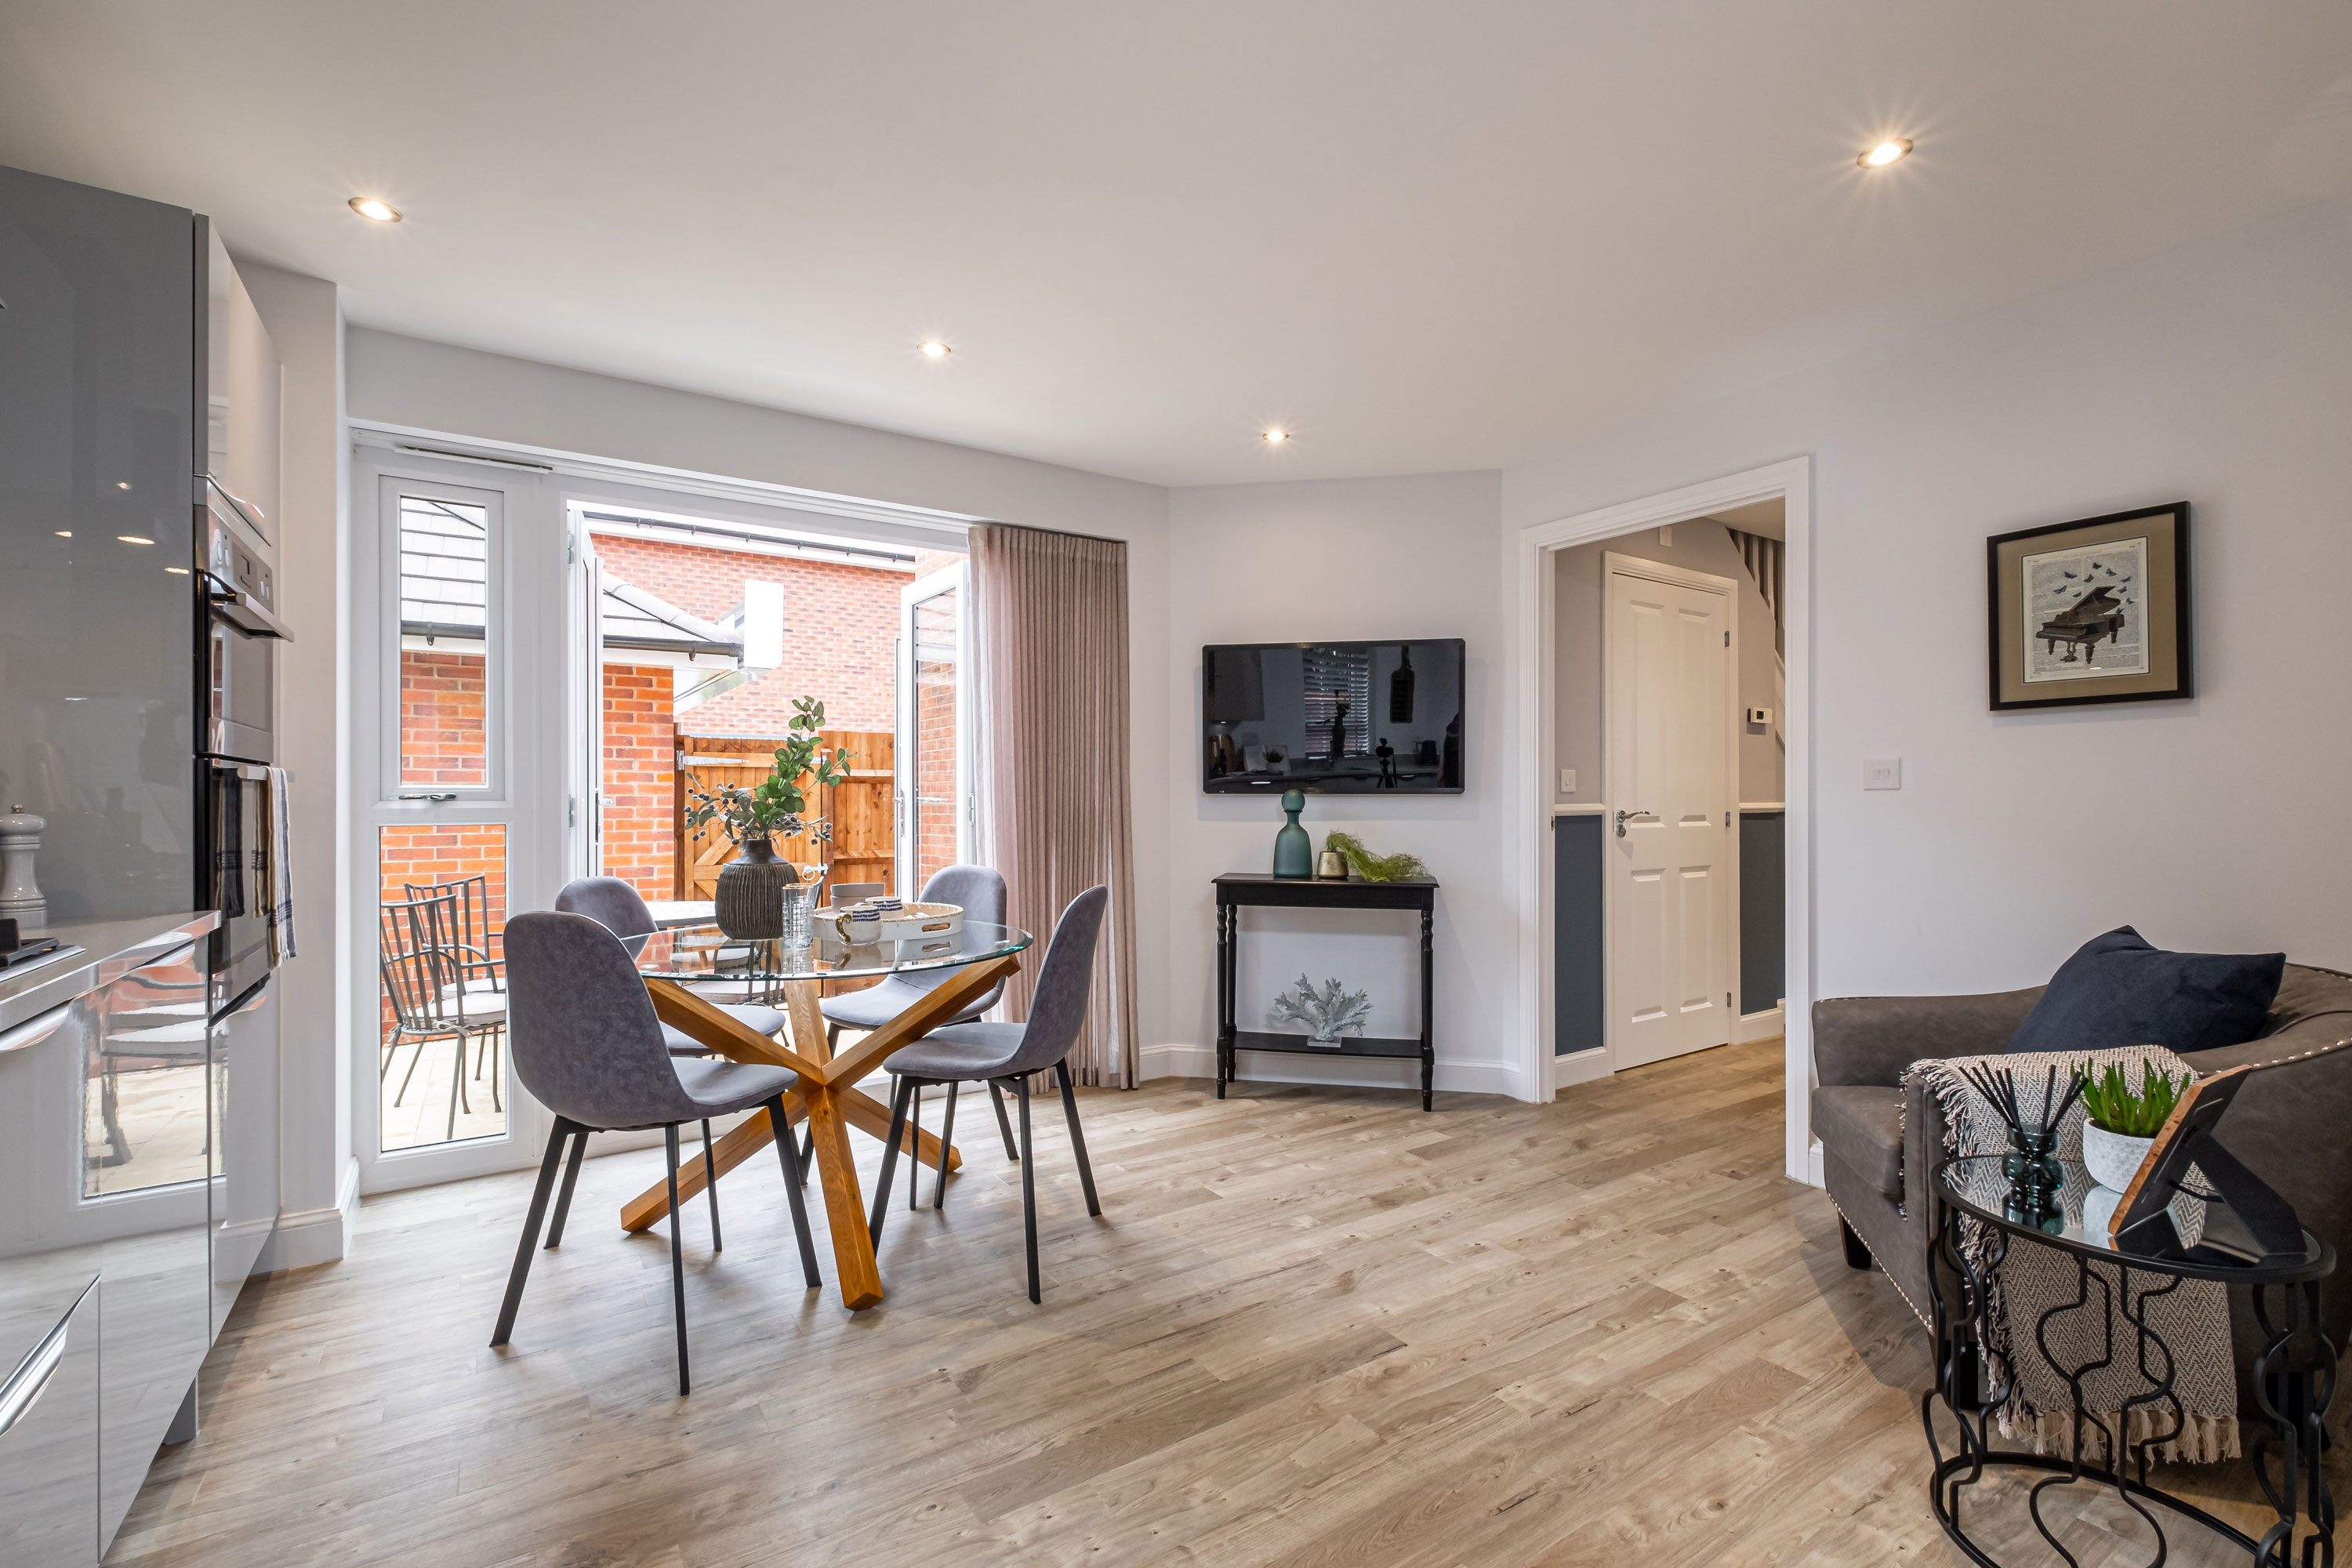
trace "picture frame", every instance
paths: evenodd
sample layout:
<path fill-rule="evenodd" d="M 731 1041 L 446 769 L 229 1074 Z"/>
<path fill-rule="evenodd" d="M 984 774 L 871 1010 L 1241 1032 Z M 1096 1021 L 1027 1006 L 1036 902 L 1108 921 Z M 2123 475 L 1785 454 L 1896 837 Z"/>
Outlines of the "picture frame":
<path fill-rule="evenodd" d="M 2192 698 L 2195 694 L 2190 508 L 2185 500 L 1990 536 L 1987 542 L 1990 706 L 1995 711 Z"/>

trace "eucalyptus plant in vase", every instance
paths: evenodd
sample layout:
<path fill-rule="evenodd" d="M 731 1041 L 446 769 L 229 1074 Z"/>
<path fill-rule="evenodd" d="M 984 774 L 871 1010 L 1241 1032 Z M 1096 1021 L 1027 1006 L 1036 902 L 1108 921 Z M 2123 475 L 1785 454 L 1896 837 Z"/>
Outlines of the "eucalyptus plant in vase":
<path fill-rule="evenodd" d="M 723 934 L 733 940 L 768 940 L 785 934 L 784 889 L 801 885 L 801 868 L 775 855 L 775 841 L 808 835 L 820 843 L 831 843 L 831 822 L 811 817 L 804 786 L 826 787 L 846 781 L 850 751 L 836 746 L 828 752 L 821 737 L 825 714 L 821 701 L 805 695 L 794 701 L 784 743 L 775 749 L 770 775 L 751 787 L 726 784 L 712 792 L 688 774 L 688 792 L 693 803 L 686 816 L 688 827 L 697 831 L 716 821 L 740 854 L 721 868 L 715 892 L 715 918 Z"/>

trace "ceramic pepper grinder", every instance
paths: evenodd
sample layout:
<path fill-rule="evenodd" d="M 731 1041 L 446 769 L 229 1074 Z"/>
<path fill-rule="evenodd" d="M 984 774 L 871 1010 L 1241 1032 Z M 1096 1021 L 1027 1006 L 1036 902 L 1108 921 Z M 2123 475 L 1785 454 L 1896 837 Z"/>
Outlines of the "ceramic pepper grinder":
<path fill-rule="evenodd" d="M 1276 878 L 1306 879 L 1312 878 L 1314 859 L 1310 837 L 1297 820 L 1306 803 L 1303 793 L 1294 789 L 1286 792 L 1281 798 L 1281 805 L 1287 817 L 1286 824 L 1278 831 L 1275 845 L 1272 873 Z"/>
<path fill-rule="evenodd" d="M 6 815 L 0 815 L 0 918 L 15 919 L 22 928 L 37 928 L 47 924 L 46 902 L 35 879 L 35 862 L 45 818 L 26 813 L 23 805 L 15 805 Z"/>

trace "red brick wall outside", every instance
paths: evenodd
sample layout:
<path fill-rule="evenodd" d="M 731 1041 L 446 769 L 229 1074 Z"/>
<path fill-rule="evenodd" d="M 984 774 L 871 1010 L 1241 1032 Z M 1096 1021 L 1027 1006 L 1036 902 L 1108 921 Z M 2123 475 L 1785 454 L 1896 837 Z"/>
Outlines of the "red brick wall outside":
<path fill-rule="evenodd" d="M 921 799 L 919 808 L 916 886 L 919 889 L 934 872 L 957 860 L 957 826 L 962 805 L 957 788 L 957 716 L 952 670 L 950 666 L 926 662 L 917 671 L 917 791 Z M 932 635 L 951 636 L 955 616 L 963 609 L 959 598 L 950 609 L 935 600 L 922 613 L 931 617 Z"/>
<path fill-rule="evenodd" d="M 485 658 L 480 655 L 423 649 L 402 649 L 400 690 L 402 735 L 401 774 L 403 784 L 478 787 L 486 783 Z"/>
<path fill-rule="evenodd" d="M 742 605 L 746 580 L 782 584 L 786 630 L 783 665 L 688 711 L 680 727 L 688 734 L 744 736 L 784 734 L 793 700 L 807 694 L 824 701 L 828 728 L 888 731 L 894 724 L 893 665 L 900 587 L 910 579 L 906 573 L 598 533 L 594 546 L 609 573 L 698 616 L 714 621 Z"/>
<path fill-rule="evenodd" d="M 676 727 L 673 713 L 673 669 L 664 667 L 606 663 L 603 672 L 604 742 L 601 788 L 605 798 L 603 816 L 603 873 L 626 880 L 649 901 L 676 898 Z"/>

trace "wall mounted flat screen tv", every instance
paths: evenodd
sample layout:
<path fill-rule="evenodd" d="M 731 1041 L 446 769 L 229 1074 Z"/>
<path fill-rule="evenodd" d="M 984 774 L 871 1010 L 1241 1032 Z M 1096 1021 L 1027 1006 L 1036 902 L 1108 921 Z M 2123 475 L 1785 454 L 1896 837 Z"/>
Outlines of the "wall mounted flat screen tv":
<path fill-rule="evenodd" d="M 1203 789 L 1209 793 L 1461 793 L 1464 789 L 1465 641 L 1457 639 L 1208 646 L 1202 651 Z"/>

